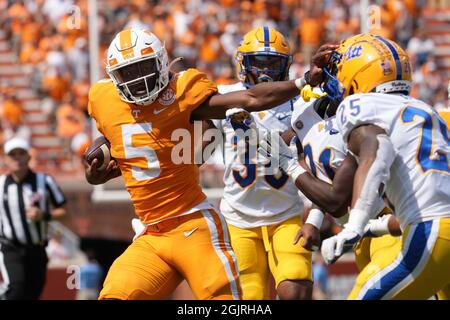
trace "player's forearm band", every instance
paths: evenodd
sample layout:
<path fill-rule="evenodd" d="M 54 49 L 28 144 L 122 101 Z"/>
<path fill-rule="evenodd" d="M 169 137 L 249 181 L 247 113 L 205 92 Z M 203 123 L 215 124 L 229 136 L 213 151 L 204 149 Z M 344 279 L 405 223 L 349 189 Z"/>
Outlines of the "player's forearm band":
<path fill-rule="evenodd" d="M 294 168 L 294 169 L 289 172 L 288 171 L 289 176 L 293 179 L 294 183 L 300 175 L 306 172 L 308 172 L 300 165 L 299 165 Z"/>
<path fill-rule="evenodd" d="M 318 229 L 320 230 L 324 217 L 324 213 L 320 210 L 315 208 L 310 210 L 307 220 L 306 219 L 305 224 L 310 224 L 314 226 Z"/>
<path fill-rule="evenodd" d="M 389 230 L 389 221 L 392 215 L 391 214 L 387 214 L 387 215 L 382 216 L 377 219 L 370 220 L 368 224 L 365 229 L 365 233 L 369 232 L 370 233 L 376 236 L 380 236 L 385 235 L 390 233 Z"/>
<path fill-rule="evenodd" d="M 297 88 L 301 91 L 306 84 L 307 84 L 305 78 L 303 77 L 299 78 L 298 78 L 294 81 Z"/>

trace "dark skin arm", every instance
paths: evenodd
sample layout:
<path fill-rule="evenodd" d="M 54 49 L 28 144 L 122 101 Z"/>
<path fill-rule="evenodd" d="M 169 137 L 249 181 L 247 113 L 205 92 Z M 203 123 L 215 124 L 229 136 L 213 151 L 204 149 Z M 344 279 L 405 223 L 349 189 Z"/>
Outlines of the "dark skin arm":
<path fill-rule="evenodd" d="M 299 90 L 293 81 L 280 81 L 282 82 L 263 83 L 256 85 L 250 89 L 232 92 L 224 94 L 214 94 L 200 106 L 191 113 L 191 121 L 213 119 L 220 119 L 225 118 L 226 110 L 233 108 L 242 108 L 249 112 L 254 112 L 269 109 L 279 105 L 299 95 Z"/>
<path fill-rule="evenodd" d="M 353 194 L 351 206 L 353 208 L 361 193 L 367 174 L 376 158 L 378 147 L 377 134 L 385 134 L 385 131 L 379 127 L 374 125 L 364 125 L 354 129 L 350 134 L 348 142 L 348 147 L 359 159 L 359 163 L 355 175 L 353 186 Z"/>
<path fill-rule="evenodd" d="M 347 155 L 335 174 L 332 184 L 327 183 L 315 177 L 308 172 L 299 176 L 295 182 L 296 185 L 299 190 L 314 203 L 319 203 L 323 211 L 330 213 L 333 217 L 338 218 L 346 214 L 348 207 L 350 204 L 352 193 L 351 193 L 354 174 L 356 172 L 357 164 L 353 156 Z M 291 129 L 281 135 L 288 145 L 291 136 L 296 133 Z M 302 150 L 301 144 L 297 140 L 297 146 L 298 150 Z M 300 151 L 299 152 L 299 156 L 301 156 Z"/>
<path fill-rule="evenodd" d="M 301 237 L 303 240 L 301 244 L 302 247 L 310 251 L 314 251 L 314 247 L 318 248 L 320 244 L 320 230 L 313 225 L 308 223 L 309 224 L 303 224 L 302 228 L 299 230 L 293 242 L 294 245 L 297 244 Z M 314 204 L 313 204 L 311 209 L 315 208 L 319 208 Z"/>
<path fill-rule="evenodd" d="M 347 213 L 352 199 L 352 191 L 353 182 L 358 166 L 354 157 L 349 154 L 338 169 L 335 175 L 332 186 L 308 173 L 300 175 L 296 181 L 296 185 L 309 199 L 315 203 L 320 203 L 323 210 L 328 212 L 335 217 L 340 217 Z M 376 135 L 384 132 L 381 128 L 373 126 L 364 126 L 356 129 L 353 138 L 352 143 L 349 143 L 350 150 L 359 156 L 360 149 L 359 146 L 364 146 L 366 150 L 364 159 L 368 159 L 362 164 L 369 168 L 373 162 L 378 146 Z M 294 245 L 302 236 L 304 240 L 302 246 L 310 251 L 313 245 L 319 245 L 320 240 L 317 236 L 317 228 L 306 223 L 299 232 L 294 241 Z M 389 233 L 394 236 L 400 236 L 402 233 L 398 220 L 393 216 L 389 220 L 388 225 Z M 284 136 L 289 137 L 289 134 L 285 133 Z M 370 158 L 373 161 L 369 162 Z M 359 187 L 362 188 L 362 183 Z M 291 141 L 286 139 L 283 140 Z"/>
<path fill-rule="evenodd" d="M 329 212 L 335 217 L 339 217 L 347 213 L 351 198 L 351 184 L 353 180 L 353 176 L 356 169 L 356 162 L 352 156 L 348 156 L 343 162 L 336 173 L 333 184 L 329 184 L 315 177 L 308 172 L 303 174 L 298 177 L 295 183 L 298 189 L 302 191 L 313 203 L 320 203 L 323 211 Z M 320 231 L 314 226 L 310 224 L 304 224 L 297 234 L 293 242 L 295 246 L 302 237 L 303 239 L 301 245 L 306 249 L 312 251 L 320 246 Z M 281 135 L 286 144 L 289 144 L 292 138 L 296 135 L 294 130 L 290 129 L 282 133 Z M 297 140 L 297 148 L 299 155 L 299 161 L 302 166 L 306 168 L 306 164 L 301 156 L 303 149 L 301 143 Z M 314 205 L 312 206 L 318 208 L 318 206 Z"/>
<path fill-rule="evenodd" d="M 350 203 L 352 194 L 351 194 L 353 179 L 357 166 L 355 159 L 351 155 L 347 155 L 335 174 L 332 184 L 329 184 L 315 177 L 309 173 L 300 175 L 295 182 L 296 186 L 303 192 L 305 196 L 315 203 L 320 203 L 320 207 L 325 211 L 329 213 L 336 218 L 342 217 L 344 215 L 348 212 L 348 207 Z"/>
<path fill-rule="evenodd" d="M 260 83 L 247 90 L 236 91 L 225 94 L 215 94 L 208 99 L 200 106 L 191 113 L 191 121 L 197 120 L 218 119 L 224 118 L 227 110 L 233 108 L 242 108 L 249 112 L 255 112 L 270 109 L 290 100 L 299 95 L 299 90 L 296 86 L 294 80 L 290 81 L 279 81 L 267 83 Z M 310 73 L 311 77 L 310 84 L 313 86 L 319 85 L 322 80 L 322 72 L 321 68 L 327 65 L 331 52 L 339 46 L 327 44 L 320 47 L 316 54 L 312 57 L 310 67 Z"/>
<path fill-rule="evenodd" d="M 353 181 L 356 172 L 359 167 L 354 157 L 349 154 L 338 169 L 331 185 L 313 176 L 309 173 L 300 175 L 296 181 L 296 185 L 309 199 L 315 203 L 320 203 L 323 210 L 328 212 L 335 217 L 340 217 L 347 213 L 351 202 L 354 206 L 355 198 L 352 202 L 352 191 Z M 359 127 L 352 132 L 349 141 L 349 148 L 354 154 L 359 155 L 360 164 L 369 169 L 375 159 L 378 146 L 376 135 L 384 133 L 382 129 L 373 125 Z M 317 236 L 317 228 L 306 223 L 299 232 L 294 240 L 295 245 L 302 236 L 304 240 L 302 246 L 310 251 L 313 245 L 318 245 L 320 240 Z M 388 227 L 390 234 L 394 236 L 400 236 L 402 233 L 398 220 L 393 216 L 389 220 Z M 288 144 L 294 133 L 293 129 L 282 134 L 284 141 Z M 360 146 L 363 146 L 363 159 L 360 154 L 361 150 Z M 298 150 L 302 150 L 299 141 L 297 144 Z M 363 183 L 359 183 L 359 193 Z"/>

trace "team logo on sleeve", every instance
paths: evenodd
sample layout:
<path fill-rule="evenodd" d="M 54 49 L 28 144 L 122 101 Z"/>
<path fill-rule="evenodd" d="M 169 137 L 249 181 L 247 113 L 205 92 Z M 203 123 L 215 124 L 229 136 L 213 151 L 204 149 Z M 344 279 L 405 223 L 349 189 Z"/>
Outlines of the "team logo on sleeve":
<path fill-rule="evenodd" d="M 265 112 L 258 112 L 258 115 L 261 120 L 263 120 L 263 119 L 265 116 Z"/>
<path fill-rule="evenodd" d="M 160 97 L 158 100 L 159 104 L 167 106 L 170 105 L 175 101 L 176 97 L 175 92 L 169 87 L 164 91 L 162 92 Z"/>
<path fill-rule="evenodd" d="M 324 130 L 325 128 L 325 124 L 321 123 L 319 123 L 318 128 L 319 133 L 320 132 Z"/>

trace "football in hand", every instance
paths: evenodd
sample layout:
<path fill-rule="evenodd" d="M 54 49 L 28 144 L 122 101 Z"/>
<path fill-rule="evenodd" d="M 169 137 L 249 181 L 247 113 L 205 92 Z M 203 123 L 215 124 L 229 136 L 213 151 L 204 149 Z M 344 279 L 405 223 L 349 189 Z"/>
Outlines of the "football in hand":
<path fill-rule="evenodd" d="M 94 159 L 98 159 L 98 165 L 97 170 L 100 171 L 104 170 L 112 159 L 110 151 L 110 142 L 103 136 L 99 136 L 101 137 L 96 138 L 92 144 L 87 148 L 84 154 L 84 157 L 87 163 L 90 165 Z"/>

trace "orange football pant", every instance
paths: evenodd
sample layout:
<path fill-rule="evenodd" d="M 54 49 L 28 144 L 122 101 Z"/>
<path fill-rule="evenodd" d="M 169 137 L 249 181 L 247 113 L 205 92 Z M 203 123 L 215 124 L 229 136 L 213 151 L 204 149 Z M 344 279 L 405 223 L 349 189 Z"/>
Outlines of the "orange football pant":
<path fill-rule="evenodd" d="M 191 214 L 166 220 L 154 225 L 149 226 L 146 232 L 135 240 L 112 265 L 105 280 L 99 299 L 167 299 L 185 277 L 197 299 L 241 299 L 242 295 L 236 261 L 231 245 L 226 223 L 222 216 L 213 210 L 202 210 Z"/>

